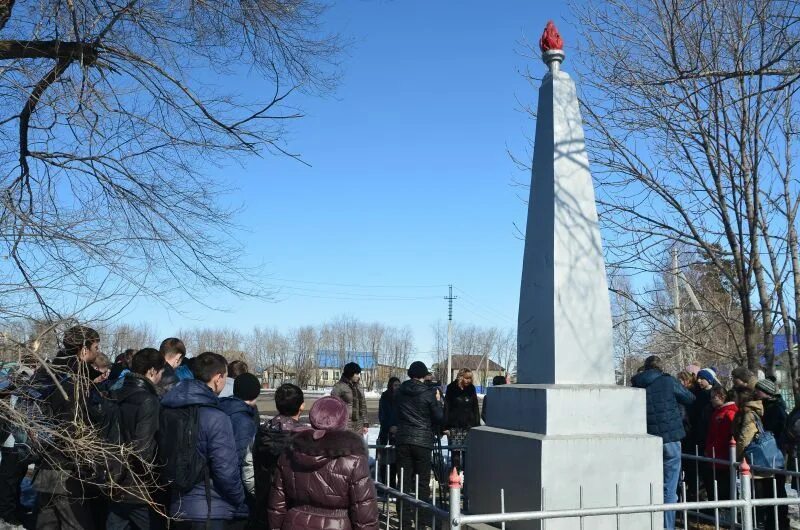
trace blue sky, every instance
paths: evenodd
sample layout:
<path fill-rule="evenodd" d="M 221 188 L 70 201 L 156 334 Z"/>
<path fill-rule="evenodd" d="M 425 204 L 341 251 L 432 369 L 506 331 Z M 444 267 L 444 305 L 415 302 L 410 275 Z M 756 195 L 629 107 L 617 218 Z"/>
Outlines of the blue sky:
<path fill-rule="evenodd" d="M 536 91 L 519 74 L 527 67 L 539 75 L 545 71 L 541 61 L 522 56 L 521 40 L 536 41 L 549 17 L 555 20 L 565 39 L 568 56 L 563 69 L 571 71 L 569 48 L 576 31 L 567 25 L 568 8 L 555 2 L 546 11 L 539 2 L 428 2 L 407 0 L 339 2 L 326 14 L 325 25 L 352 42 L 343 58 L 343 76 L 336 92 L 322 99 L 300 95 L 290 103 L 302 107 L 307 117 L 290 125 L 289 147 L 312 166 L 273 156 L 245 160 L 218 173 L 237 189 L 227 200 L 244 205 L 240 216 L 248 263 L 261 263 L 271 278 L 265 283 L 279 290 L 273 301 L 209 300 L 228 308 L 225 312 L 185 306 L 180 314 L 139 301 L 123 319 L 154 322 L 162 335 L 189 326 L 227 326 L 245 331 L 256 325 L 284 328 L 319 323 L 341 314 L 413 328 L 419 352 L 432 350 L 430 324 L 446 317 L 446 284 L 456 285 L 455 319 L 461 322 L 509 327 L 515 325 L 523 246 L 513 225 L 524 227 L 526 209 L 514 180 L 531 178 L 517 169 L 506 152 L 525 153 L 526 136 L 533 135 L 534 124 L 520 109 L 520 103 L 536 102 Z M 243 80 L 230 79 L 231 87 Z"/>

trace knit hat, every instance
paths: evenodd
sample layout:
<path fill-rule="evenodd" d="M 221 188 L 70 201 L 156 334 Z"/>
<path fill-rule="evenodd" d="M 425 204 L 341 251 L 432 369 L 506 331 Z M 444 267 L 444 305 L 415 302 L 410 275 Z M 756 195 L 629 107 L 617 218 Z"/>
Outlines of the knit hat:
<path fill-rule="evenodd" d="M 755 390 L 760 390 L 766 394 L 773 396 L 777 395 L 779 393 L 776 385 L 773 381 L 766 379 L 759 379 L 755 386 Z"/>
<path fill-rule="evenodd" d="M 720 384 L 713 369 L 709 368 L 705 368 L 701 370 L 696 375 L 697 379 L 702 379 L 706 381 L 713 386 Z"/>
<path fill-rule="evenodd" d="M 243 400 L 244 401 L 250 401 L 255 399 L 259 396 L 261 388 L 261 384 L 256 376 L 250 373 L 245 373 L 238 376 L 234 379 L 233 392 L 234 396 Z"/>
<path fill-rule="evenodd" d="M 311 424 L 314 429 L 313 437 L 316 441 L 324 436 L 327 431 L 337 431 L 344 430 L 348 421 L 348 413 L 346 403 L 337 397 L 331 396 L 325 396 L 315 401 L 309 413 L 309 419 Z"/>
<path fill-rule="evenodd" d="M 407 373 L 408 373 L 409 378 L 416 379 L 420 379 L 425 377 L 428 372 L 428 369 L 425 364 L 421 361 L 414 361 L 410 366 Z"/>

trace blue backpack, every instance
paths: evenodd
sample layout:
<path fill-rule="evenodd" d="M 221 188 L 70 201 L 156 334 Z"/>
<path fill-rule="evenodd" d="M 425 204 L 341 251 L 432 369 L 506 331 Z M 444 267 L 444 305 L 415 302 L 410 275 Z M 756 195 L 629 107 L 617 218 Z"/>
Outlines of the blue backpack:
<path fill-rule="evenodd" d="M 763 424 L 757 414 L 753 413 L 758 431 L 754 438 L 744 451 L 744 455 L 750 465 L 764 468 L 783 469 L 785 465 L 785 460 L 782 452 L 779 448 L 775 439 L 773 433 L 764 430 Z"/>

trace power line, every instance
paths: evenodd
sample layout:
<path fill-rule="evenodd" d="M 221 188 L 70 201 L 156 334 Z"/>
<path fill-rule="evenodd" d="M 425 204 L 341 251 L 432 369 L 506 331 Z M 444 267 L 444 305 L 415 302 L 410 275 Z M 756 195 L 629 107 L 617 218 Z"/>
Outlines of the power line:
<path fill-rule="evenodd" d="M 375 288 L 388 289 L 392 289 L 441 288 L 447 284 L 408 285 L 391 285 L 369 284 L 341 283 L 301 280 L 282 278 L 270 278 L 271 281 L 317 285 L 340 287 L 350 287 L 366 289 Z"/>

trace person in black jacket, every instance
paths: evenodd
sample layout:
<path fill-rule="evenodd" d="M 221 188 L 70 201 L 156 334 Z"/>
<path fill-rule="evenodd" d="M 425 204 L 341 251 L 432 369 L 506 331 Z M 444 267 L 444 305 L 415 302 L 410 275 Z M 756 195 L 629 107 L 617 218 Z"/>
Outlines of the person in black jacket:
<path fill-rule="evenodd" d="M 470 428 L 480 425 L 480 414 L 477 393 L 473 383 L 473 372 L 466 368 L 461 368 L 458 373 L 457 378 L 447 386 L 444 403 L 446 433 L 448 437 L 448 445 L 455 446 L 461 446 L 465 444 L 467 434 Z M 460 467 L 462 451 L 451 451 L 454 467 Z"/>
<path fill-rule="evenodd" d="M 79 455 L 65 453 L 57 444 L 48 444 L 44 448 L 34 481 L 34 488 L 39 492 L 38 503 L 40 507 L 36 517 L 36 528 L 58 529 L 65 528 L 94 529 L 93 511 L 89 504 L 93 494 L 87 493 L 86 483 L 82 479 L 78 469 L 85 468 L 87 462 Z M 63 338 L 63 350 L 59 351 L 50 368 L 56 375 L 67 398 L 59 391 L 53 391 L 45 400 L 45 405 L 49 412 L 50 418 L 56 428 L 62 428 L 68 433 L 75 432 L 79 425 L 92 427 L 88 408 L 90 366 L 100 351 L 100 336 L 94 329 L 84 326 L 75 326 L 65 331 Z M 51 376 L 42 366 L 34 376 L 33 386 L 54 384 Z"/>
<path fill-rule="evenodd" d="M 120 441 L 132 450 L 123 468 L 110 487 L 111 504 L 106 525 L 107 530 L 125 530 L 131 527 L 144 530 L 155 527 L 156 517 L 151 505 L 155 491 L 155 477 L 151 465 L 155 460 L 157 452 L 156 437 L 159 425 L 160 404 L 156 389 L 164 371 L 165 361 L 158 349 L 146 348 L 137 352 L 132 358 L 129 375 L 125 378 L 121 389 L 111 395 L 118 402 L 119 412 Z"/>
<path fill-rule="evenodd" d="M 650 356 L 645 361 L 643 370 L 632 378 L 633 387 L 646 389 L 647 434 L 661 437 L 663 444 L 663 473 L 664 503 L 677 503 L 677 487 L 681 470 L 681 440 L 685 435 L 681 407 L 691 405 L 695 399 L 694 395 L 680 384 L 675 378 L 663 372 L 659 356 Z M 666 530 L 675 530 L 675 511 L 664 512 L 664 526 Z"/>
<path fill-rule="evenodd" d="M 377 441 L 377 445 L 394 445 L 397 430 L 398 418 L 396 398 L 400 387 L 400 379 L 396 377 L 391 377 L 387 384 L 387 388 L 381 395 L 379 402 L 379 409 L 378 413 L 380 426 L 380 429 Z M 393 450 L 389 449 L 384 449 L 379 452 L 377 462 L 380 480 L 385 484 L 395 487 L 396 468 L 395 455 Z M 387 465 L 389 465 L 389 476 L 387 476 Z"/>
<path fill-rule="evenodd" d="M 403 491 L 413 492 L 416 484 L 415 476 L 419 476 L 419 498 L 428 501 L 430 497 L 431 453 L 434 442 L 434 425 L 441 426 L 444 420 L 444 413 L 439 389 L 425 384 L 423 380 L 428 371 L 424 363 L 415 360 L 408 369 L 409 379 L 401 384 L 397 397 L 398 427 L 396 440 L 397 448 L 397 464 L 403 474 Z"/>

